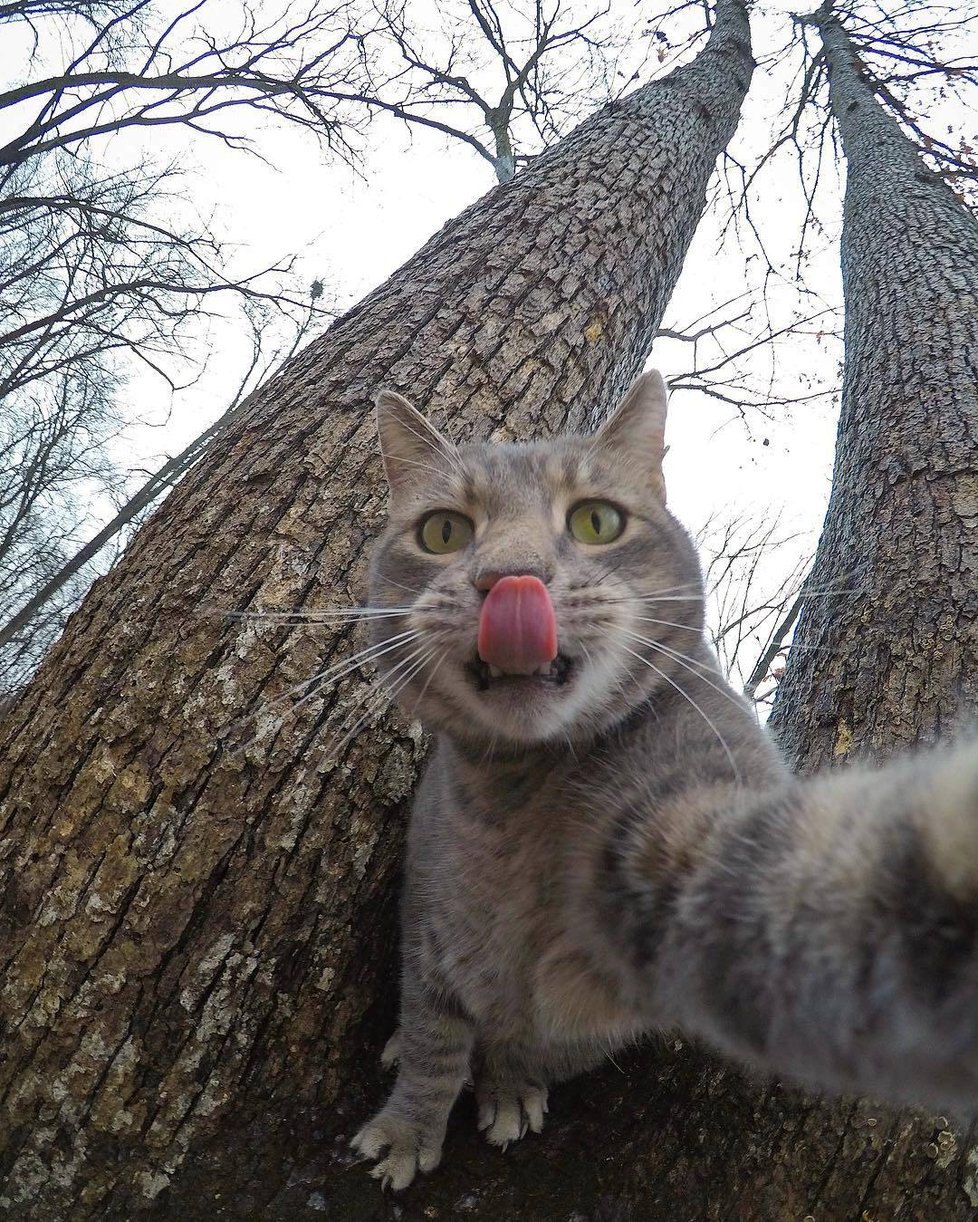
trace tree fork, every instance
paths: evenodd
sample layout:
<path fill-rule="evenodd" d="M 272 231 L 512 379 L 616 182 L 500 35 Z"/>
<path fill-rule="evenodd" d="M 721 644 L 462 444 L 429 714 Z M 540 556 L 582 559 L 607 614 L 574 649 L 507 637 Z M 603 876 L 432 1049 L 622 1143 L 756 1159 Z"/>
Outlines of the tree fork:
<path fill-rule="evenodd" d="M 352 678 L 277 724 L 272 701 L 343 653 L 349 635 L 315 626 L 226 621 L 225 610 L 293 611 L 358 600 L 369 544 L 383 516 L 382 483 L 369 407 L 379 383 L 406 390 L 456 435 L 520 436 L 590 425 L 618 398 L 645 359 L 704 204 L 707 181 L 736 124 L 752 66 L 743 0 L 720 0 L 709 44 L 692 64 L 600 111 L 525 172 L 466 211 L 261 391 L 140 532 L 120 566 L 97 584 L 7 721 L 0 785 L 2 1103 L 0 1212 L 30 1219 L 128 1217 L 148 1209 L 164 1216 L 270 1216 L 307 1160 L 367 1111 L 365 1025 L 378 996 L 392 1000 L 393 895 L 405 807 L 424 752 L 416 731 L 394 717 L 380 716 L 333 762 L 328 752 L 366 690 Z M 375 1187 L 359 1177 L 350 1210 L 378 1208 Z M 285 1216 L 318 1216 L 307 1187 Z"/>

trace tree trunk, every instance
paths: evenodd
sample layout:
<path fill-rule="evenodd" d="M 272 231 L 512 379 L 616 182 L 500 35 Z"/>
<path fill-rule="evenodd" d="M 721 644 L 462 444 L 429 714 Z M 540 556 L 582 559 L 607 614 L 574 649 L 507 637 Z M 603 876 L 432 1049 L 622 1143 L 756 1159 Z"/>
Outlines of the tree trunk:
<path fill-rule="evenodd" d="M 392 902 L 405 808 L 424 753 L 419 732 L 392 717 L 378 718 L 332 763 L 329 749 L 367 689 L 353 678 L 277 722 L 272 701 L 346 651 L 348 636 L 314 625 L 228 623 L 218 613 L 242 608 L 293 611 L 356 601 L 362 593 L 365 558 L 383 513 L 383 485 L 369 407 L 378 383 L 405 390 L 457 435 L 517 436 L 591 424 L 617 399 L 643 362 L 696 225 L 716 157 L 733 132 L 752 69 L 743 0 L 720 0 L 710 44 L 692 65 L 602 110 L 523 174 L 466 211 L 263 390 L 141 531 L 124 561 L 95 587 L 8 721 L 0 785 L 2 1098 L 0 1213 L 32 1219 L 130 1217 L 144 1210 L 168 1217 L 318 1217 L 338 1193 L 350 1196 L 337 1217 L 377 1216 L 389 1208 L 363 1174 L 338 1170 L 333 1135 L 350 1133 L 381 1093 L 373 1062 L 395 993 Z M 492 1155 L 479 1153 L 477 1177 L 494 1174 Z M 588 1146 L 606 1126 L 596 1117 Z"/>
<path fill-rule="evenodd" d="M 848 166 L 842 247 L 845 306 L 845 370 L 831 499 L 808 588 L 818 593 L 803 607 L 790 664 L 778 691 L 771 723 L 790 756 L 806 771 L 851 755 L 885 753 L 950 732 L 978 708 L 978 592 L 978 221 L 939 177 L 928 169 L 894 120 L 882 110 L 840 23 L 823 7 L 820 27 L 831 76 L 831 102 L 841 135 Z"/>
<path fill-rule="evenodd" d="M 816 16 L 830 74 L 830 95 L 848 166 L 841 254 L 845 297 L 845 367 L 832 493 L 795 641 L 769 722 L 791 759 L 803 772 L 830 766 L 853 755 L 880 757 L 954 732 L 973 718 L 978 702 L 978 530 L 978 222 L 941 178 L 929 170 L 912 144 L 882 107 L 842 26 L 825 4 Z M 978 1209 L 978 1144 L 974 1122 L 957 1128 L 946 1119 L 893 1113 L 863 1104 L 830 1113 L 836 1144 L 822 1185 L 823 1209 L 798 1208 L 820 1219 L 973 1219 Z M 791 1119 L 804 1126 L 827 1111 L 793 1109 Z"/>

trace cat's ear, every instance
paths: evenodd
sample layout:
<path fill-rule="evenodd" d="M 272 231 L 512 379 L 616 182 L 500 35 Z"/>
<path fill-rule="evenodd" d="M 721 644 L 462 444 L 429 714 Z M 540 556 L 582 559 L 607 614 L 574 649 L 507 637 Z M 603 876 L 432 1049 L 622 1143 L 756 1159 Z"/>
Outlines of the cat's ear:
<path fill-rule="evenodd" d="M 658 370 L 648 370 L 636 379 L 617 408 L 609 417 L 596 435 L 596 442 L 603 448 L 640 465 L 652 482 L 655 493 L 665 502 L 665 489 L 662 464 L 666 449 L 664 439 L 668 397 L 667 386 Z"/>
<path fill-rule="evenodd" d="M 382 389 L 376 394 L 375 407 L 381 454 L 392 497 L 396 496 L 440 464 L 458 464 L 455 447 L 402 396 L 388 389 Z"/>

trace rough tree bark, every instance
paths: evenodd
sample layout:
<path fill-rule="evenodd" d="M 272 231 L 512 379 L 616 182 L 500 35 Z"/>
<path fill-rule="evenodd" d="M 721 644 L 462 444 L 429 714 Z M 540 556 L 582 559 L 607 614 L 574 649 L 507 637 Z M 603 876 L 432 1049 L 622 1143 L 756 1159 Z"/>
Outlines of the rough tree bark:
<path fill-rule="evenodd" d="M 804 607 L 794 641 L 799 644 L 779 688 L 771 723 L 798 766 L 810 769 L 853 754 L 883 754 L 953 730 L 978 707 L 978 354 L 978 220 L 928 166 L 877 100 L 841 24 L 825 6 L 817 14 L 831 75 L 831 99 L 848 166 L 842 247 L 845 306 L 845 369 L 831 499 L 808 587 L 814 591 L 845 590 L 836 597 L 813 597 Z"/>
<path fill-rule="evenodd" d="M 831 498 L 808 587 L 819 594 L 805 602 L 786 674 L 779 686 L 770 725 L 800 771 L 829 767 L 849 757 L 881 757 L 973 726 L 978 697 L 978 220 L 930 168 L 883 107 L 840 21 L 827 3 L 815 14 L 830 74 L 830 99 L 848 165 L 841 253 L 845 300 L 845 368 Z M 880 1111 L 869 1143 L 859 1110 L 838 1113 L 839 1166 L 845 1168 L 849 1150 L 859 1151 L 851 1189 L 827 1217 L 974 1219 L 978 1205 L 978 1150 L 975 1127 Z"/>
<path fill-rule="evenodd" d="M 355 679 L 276 724 L 270 702 L 345 650 L 348 637 L 314 626 L 228 624 L 213 609 L 297 610 L 358 599 L 366 554 L 384 506 L 369 405 L 382 381 L 408 392 L 456 434 L 520 435 L 588 424 L 620 395 L 645 358 L 702 209 L 715 159 L 733 132 L 752 68 L 743 0 L 720 0 L 709 45 L 693 64 L 601 111 L 525 173 L 472 207 L 262 391 L 140 533 L 122 564 L 96 586 L 10 718 L 0 776 L 2 1104 L 0 1213 L 32 1219 L 130 1217 L 144 1210 L 168 1217 L 321 1216 L 361 1216 L 382 1208 L 375 1185 L 337 1169 L 331 1136 L 348 1131 L 376 1099 L 375 1053 L 394 992 L 393 895 L 404 809 L 424 751 L 416 729 L 382 717 L 331 763 L 333 732 L 365 694 Z"/>

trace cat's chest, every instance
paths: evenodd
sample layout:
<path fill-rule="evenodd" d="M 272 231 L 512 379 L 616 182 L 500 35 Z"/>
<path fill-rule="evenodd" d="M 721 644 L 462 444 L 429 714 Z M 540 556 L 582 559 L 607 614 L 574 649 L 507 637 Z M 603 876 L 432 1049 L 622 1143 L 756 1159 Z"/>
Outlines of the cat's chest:
<path fill-rule="evenodd" d="M 444 884 L 452 893 L 454 907 L 460 916 L 462 934 L 468 943 L 491 949 L 494 973 L 518 974 L 538 958 L 542 947 L 555 936 L 566 921 L 566 880 L 565 840 L 556 826 L 552 811 L 541 811 L 528 803 L 523 821 L 512 819 L 491 823 L 469 815 L 457 819 L 451 853 L 454 876 Z"/>
<path fill-rule="evenodd" d="M 441 826 L 439 867 L 430 873 L 423 886 L 429 921 L 438 926 L 438 936 L 432 939 L 440 971 L 448 979 L 469 1013 L 496 1037 L 544 1042 L 601 1039 L 634 1027 L 633 1016 L 624 1012 L 614 982 L 588 951 L 584 918 L 575 902 L 573 882 L 585 811 L 554 785 L 536 794 L 525 794 L 520 807 L 456 809 Z"/>

